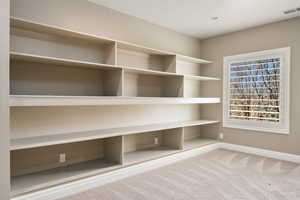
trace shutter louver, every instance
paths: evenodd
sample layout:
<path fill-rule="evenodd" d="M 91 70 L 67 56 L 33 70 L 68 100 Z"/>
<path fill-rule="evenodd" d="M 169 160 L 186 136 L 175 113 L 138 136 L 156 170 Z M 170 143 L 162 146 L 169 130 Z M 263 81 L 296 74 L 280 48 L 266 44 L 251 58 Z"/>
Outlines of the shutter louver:
<path fill-rule="evenodd" d="M 254 60 L 256 61 L 234 63 L 230 64 L 230 94 L 229 115 L 231 119 L 248 120 L 253 120 L 266 121 L 278 123 L 280 118 L 279 116 L 280 110 L 280 58 L 271 58 L 273 59 Z"/>

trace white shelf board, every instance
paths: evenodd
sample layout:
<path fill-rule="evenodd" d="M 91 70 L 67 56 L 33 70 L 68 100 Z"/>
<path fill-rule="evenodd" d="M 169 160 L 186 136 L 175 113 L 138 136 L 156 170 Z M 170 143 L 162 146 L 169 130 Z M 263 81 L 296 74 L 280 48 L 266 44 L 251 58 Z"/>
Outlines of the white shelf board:
<path fill-rule="evenodd" d="M 213 77 L 202 76 L 188 75 L 184 75 L 184 78 L 188 80 L 192 80 L 207 81 L 218 81 L 222 79 Z"/>
<path fill-rule="evenodd" d="M 204 59 L 196 58 L 188 56 L 180 55 L 181 54 L 176 54 L 176 59 L 180 61 L 182 61 L 198 64 L 208 64 L 213 62 L 205 60 Z"/>
<path fill-rule="evenodd" d="M 15 196 L 49 187 L 67 182 L 76 180 L 82 178 L 91 176 L 113 170 L 121 167 L 121 165 L 110 162 L 103 159 L 96 159 L 98 160 L 93 160 L 79 163 L 57 168 L 52 169 L 21 176 L 12 177 L 11 182 L 11 192 L 12 196 Z"/>
<path fill-rule="evenodd" d="M 204 64 L 206 63 L 210 63 L 210 61 L 202 60 L 204 59 L 195 58 L 170 52 L 147 47 L 123 41 L 116 40 L 109 38 L 80 32 L 51 25 L 35 22 L 29 20 L 13 17 L 10 20 L 11 26 L 14 27 L 31 30 L 33 31 L 45 33 L 52 34 L 60 35 L 66 37 L 72 37 L 80 39 L 90 40 L 95 42 L 104 43 L 112 43 L 116 42 L 118 47 L 124 49 L 147 53 L 151 54 L 160 55 L 176 55 L 179 60 L 183 60 L 188 62 Z"/>
<path fill-rule="evenodd" d="M 177 122 L 161 123 L 144 125 L 123 127 L 104 129 L 93 130 L 76 132 L 71 133 L 57 134 L 41 136 L 34 137 L 20 138 L 11 138 L 10 150 L 16 150 L 32 148 L 52 145 L 68 143 L 75 142 L 84 141 L 117 136 L 141 133 L 168 129 L 201 125 L 206 125 L 211 124 L 218 123 L 218 121 L 206 120 L 191 120 L 189 121 L 181 121 Z"/>
<path fill-rule="evenodd" d="M 10 59 L 14 60 L 23 61 L 34 62 L 48 64 L 58 65 L 74 67 L 82 67 L 98 69 L 121 69 L 121 67 L 118 67 L 114 65 L 104 64 L 89 62 L 76 60 L 70 59 L 65 59 L 53 57 L 42 56 L 24 53 L 16 52 L 10 52 Z"/>
<path fill-rule="evenodd" d="M 210 77 L 201 76 L 189 75 L 183 75 L 170 72 L 159 71 L 155 70 L 144 69 L 135 67 L 121 66 L 105 64 L 97 63 L 82 61 L 71 59 L 65 59 L 53 57 L 43 56 L 25 53 L 17 52 L 10 52 L 10 57 L 12 60 L 23 61 L 41 63 L 47 64 L 51 64 L 59 66 L 80 67 L 98 69 L 107 69 L 112 70 L 123 69 L 128 73 L 144 74 L 148 75 L 165 76 L 172 76 L 185 77 L 186 79 L 195 80 L 201 80 L 205 81 L 212 80 L 219 80 L 221 79 Z"/>
<path fill-rule="evenodd" d="M 218 142 L 217 140 L 205 138 L 197 137 L 198 138 L 189 139 L 184 141 L 184 150 L 187 150 L 196 148 L 211 144 L 217 143 Z"/>
<path fill-rule="evenodd" d="M 10 22 L 11 27 L 14 27 L 33 31 L 42 33 L 53 34 L 65 37 L 70 37 L 80 39 L 88 40 L 99 43 L 106 44 L 114 43 L 115 41 L 112 39 L 104 37 L 100 37 L 95 35 L 90 34 L 72 30 L 51 25 L 41 23 L 32 21 L 25 19 L 15 17 L 11 17 Z"/>
<path fill-rule="evenodd" d="M 176 74 L 176 73 L 160 71 L 155 70 L 143 69 L 135 67 L 129 67 L 125 66 L 127 67 L 121 67 L 126 71 L 124 72 L 131 73 L 142 74 L 149 75 L 166 76 L 172 76 L 183 77 L 186 79 L 191 80 L 208 81 L 216 81 L 220 80 L 219 78 L 203 76 L 191 75 Z M 120 67 L 119 65 L 118 67 Z"/>
<path fill-rule="evenodd" d="M 137 151 L 124 153 L 124 165 L 129 165 L 133 164 L 150 160 L 162 157 L 179 152 L 182 150 L 177 150 L 173 148 L 165 146 L 161 146 L 157 147 L 148 149 L 138 150 Z"/>
<path fill-rule="evenodd" d="M 118 48 L 132 51 L 141 52 L 149 54 L 158 55 L 171 55 L 175 56 L 176 54 L 171 52 L 160 50 L 152 48 L 146 47 L 144 46 L 131 43 L 122 41 L 117 41 L 117 46 Z"/>
<path fill-rule="evenodd" d="M 128 73 L 132 73 L 141 74 L 149 75 L 164 76 L 182 76 L 184 75 L 179 75 L 175 73 L 169 72 L 160 71 L 154 70 L 145 69 L 134 67 L 123 67 L 124 71 Z"/>
<path fill-rule="evenodd" d="M 31 95 L 10 95 L 10 107 L 19 107 L 50 106 L 79 106 L 102 105 L 140 105 L 163 104 L 201 104 L 220 103 L 220 98 L 194 98 L 172 97 L 136 97 L 114 96 L 65 96 Z"/>

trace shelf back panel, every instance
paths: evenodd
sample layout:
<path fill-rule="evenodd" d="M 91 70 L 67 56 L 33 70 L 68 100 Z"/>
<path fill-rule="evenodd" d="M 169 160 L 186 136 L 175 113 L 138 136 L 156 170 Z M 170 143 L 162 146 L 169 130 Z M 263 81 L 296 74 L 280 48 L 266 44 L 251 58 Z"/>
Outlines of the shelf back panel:
<path fill-rule="evenodd" d="M 103 140 L 95 140 L 91 141 L 72 143 L 35 148 L 23 150 L 17 150 L 11 152 L 11 172 L 12 176 L 18 176 L 47 170 L 55 168 L 74 164 L 86 161 L 104 158 L 104 147 Z M 59 162 L 59 154 L 64 153 L 66 154 L 66 162 L 62 163 Z"/>
<path fill-rule="evenodd" d="M 11 32 L 10 45 L 10 50 L 12 51 L 38 55 L 43 56 L 53 57 L 78 60 L 106 64 L 115 64 L 115 46 L 116 48 L 115 42 L 107 43 L 103 44 L 92 41 L 88 41 L 70 37 L 64 37 L 57 35 L 36 32 L 24 29 L 12 28 Z"/>
<path fill-rule="evenodd" d="M 79 106 L 35 107 L 18 107 L 12 108 L 10 113 L 11 123 L 11 138 L 15 139 L 20 138 L 26 138 L 40 136 L 64 134 L 75 132 L 81 132 L 93 130 L 119 127 L 134 126 L 159 123 L 162 123 L 200 119 L 199 110 L 200 112 L 200 105 L 132 105 L 130 106 Z"/>
<path fill-rule="evenodd" d="M 117 48 L 117 64 L 123 66 L 133 67 L 158 71 L 169 72 L 174 72 L 175 74 L 175 66 L 176 60 L 175 56 L 171 55 L 165 55 L 149 54 L 141 52 L 133 51 Z"/>
<path fill-rule="evenodd" d="M 178 60 L 176 62 L 176 70 L 177 74 L 190 75 L 200 76 L 201 74 L 201 69 L 200 64 L 194 63 Z"/>
<path fill-rule="evenodd" d="M 184 79 L 184 97 L 187 98 L 196 98 L 201 97 L 201 86 L 203 83 L 201 81 L 195 80 Z"/>
<path fill-rule="evenodd" d="M 122 81 L 121 80 L 122 74 L 121 70 L 102 70 L 86 68 L 69 67 L 23 61 L 11 61 L 10 74 L 10 93 L 14 95 L 50 95 L 73 96 L 116 96 L 120 93 Z"/>
<path fill-rule="evenodd" d="M 201 126 L 192 126 L 190 127 L 186 127 L 182 128 L 184 129 L 184 140 L 188 140 L 200 137 L 201 135 Z"/>
<path fill-rule="evenodd" d="M 146 75 L 131 73 L 125 73 L 124 82 L 125 92 L 125 96 L 151 97 L 182 97 L 183 89 L 183 78 L 181 77 L 166 77 L 160 76 Z"/>
<path fill-rule="evenodd" d="M 124 151 L 125 153 L 138 151 L 141 150 L 154 149 L 161 146 L 164 146 L 176 149 L 180 149 L 182 145 L 181 137 L 182 132 L 182 128 L 174 128 L 176 129 L 171 129 L 159 131 L 149 132 L 124 136 Z"/>

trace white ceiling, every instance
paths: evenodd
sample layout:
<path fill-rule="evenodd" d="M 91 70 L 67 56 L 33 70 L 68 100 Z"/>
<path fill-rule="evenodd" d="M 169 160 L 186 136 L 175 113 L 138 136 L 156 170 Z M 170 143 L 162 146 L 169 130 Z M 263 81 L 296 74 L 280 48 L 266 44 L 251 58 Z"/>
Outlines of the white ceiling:
<path fill-rule="evenodd" d="M 300 6 L 300 0 L 89 0 L 89 1 L 108 7 L 126 14 L 131 15 L 170 29 L 199 38 L 205 38 L 240 30 L 259 25 L 270 23 L 298 16 L 300 16 L 300 11 L 284 16 L 283 11 L 295 8 Z M 211 17 L 219 17 L 219 20 L 212 20 Z"/>

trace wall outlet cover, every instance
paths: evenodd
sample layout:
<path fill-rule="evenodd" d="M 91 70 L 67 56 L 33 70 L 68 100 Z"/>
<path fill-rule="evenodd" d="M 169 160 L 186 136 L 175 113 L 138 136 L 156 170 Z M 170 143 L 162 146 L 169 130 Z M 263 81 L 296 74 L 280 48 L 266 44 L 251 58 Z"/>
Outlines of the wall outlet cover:
<path fill-rule="evenodd" d="M 65 153 L 61 153 L 60 155 L 59 153 L 59 162 L 62 163 L 66 162 L 66 154 Z"/>
<path fill-rule="evenodd" d="M 223 140 L 224 136 L 222 132 L 221 134 L 220 132 L 219 137 L 222 141 Z"/>
<path fill-rule="evenodd" d="M 154 140 L 154 144 L 157 145 L 158 143 L 158 137 L 155 137 Z"/>

